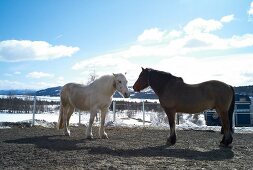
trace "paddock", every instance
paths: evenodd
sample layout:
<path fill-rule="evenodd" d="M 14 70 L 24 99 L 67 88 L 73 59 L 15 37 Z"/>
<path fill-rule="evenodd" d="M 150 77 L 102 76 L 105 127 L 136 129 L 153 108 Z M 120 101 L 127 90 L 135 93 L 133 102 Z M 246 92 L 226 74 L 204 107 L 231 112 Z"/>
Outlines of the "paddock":
<path fill-rule="evenodd" d="M 71 137 L 63 136 L 61 131 L 54 128 L 45 128 L 36 126 L 34 127 L 13 127 L 9 129 L 0 129 L 0 146 L 1 152 L 0 169 L 197 169 L 252 169 L 253 147 L 253 133 L 241 134 L 235 133 L 234 136 L 233 148 L 219 148 L 218 145 L 221 134 L 218 132 L 208 131 L 178 130 L 178 136 L 180 137 L 175 145 L 170 147 L 165 146 L 165 139 L 168 134 L 168 129 L 133 128 L 113 127 L 106 127 L 110 139 L 100 139 L 98 133 L 97 127 L 94 127 L 94 140 L 89 140 L 85 139 L 85 127 L 81 126 L 75 127 L 71 126 L 70 128 L 73 132 Z"/>

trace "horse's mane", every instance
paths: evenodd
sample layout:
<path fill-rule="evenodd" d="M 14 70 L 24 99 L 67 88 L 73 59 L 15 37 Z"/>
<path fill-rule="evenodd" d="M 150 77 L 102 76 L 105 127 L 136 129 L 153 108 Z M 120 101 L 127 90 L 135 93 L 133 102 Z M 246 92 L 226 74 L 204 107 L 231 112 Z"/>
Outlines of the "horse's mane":
<path fill-rule="evenodd" d="M 150 70 L 156 73 L 158 73 L 160 80 L 164 83 L 170 81 L 184 82 L 182 81 L 184 80 L 180 77 L 175 76 L 170 73 L 162 71 L 151 69 Z"/>
<path fill-rule="evenodd" d="M 101 88 L 103 87 L 104 88 L 108 88 L 109 90 L 112 86 L 114 81 L 114 76 L 112 75 L 104 75 L 100 77 L 90 84 L 92 86 L 97 86 Z"/>
<path fill-rule="evenodd" d="M 153 90 L 154 90 L 156 94 L 162 93 L 165 88 L 169 84 L 179 83 L 183 83 L 183 79 L 181 77 L 177 77 L 169 73 L 162 71 L 152 69 L 148 69 L 149 73 L 149 84 Z"/>

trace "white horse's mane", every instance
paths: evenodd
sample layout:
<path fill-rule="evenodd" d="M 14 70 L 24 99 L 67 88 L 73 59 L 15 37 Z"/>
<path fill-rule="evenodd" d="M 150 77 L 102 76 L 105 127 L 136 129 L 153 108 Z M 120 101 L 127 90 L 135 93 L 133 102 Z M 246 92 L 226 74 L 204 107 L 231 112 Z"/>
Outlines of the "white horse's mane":
<path fill-rule="evenodd" d="M 97 79 L 92 83 L 89 85 L 94 86 L 96 86 L 98 90 L 99 89 L 105 89 L 106 87 L 106 90 L 112 89 L 113 84 L 115 80 L 114 76 L 112 75 L 104 75 L 102 76 Z"/>

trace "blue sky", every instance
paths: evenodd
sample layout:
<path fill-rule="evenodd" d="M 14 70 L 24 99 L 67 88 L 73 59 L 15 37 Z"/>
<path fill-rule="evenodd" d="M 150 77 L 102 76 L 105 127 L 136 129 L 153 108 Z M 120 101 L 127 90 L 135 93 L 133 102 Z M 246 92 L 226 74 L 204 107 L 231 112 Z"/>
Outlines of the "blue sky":
<path fill-rule="evenodd" d="M 215 0 L 211 1 L 205 0 L 159 0 L 155 1 L 147 0 L 137 0 L 119 1 L 115 0 L 101 1 L 95 1 L 77 0 L 73 1 L 63 0 L 45 0 L 41 1 L 25 0 L 0 0 L 0 89 L 41 89 L 61 85 L 70 82 L 87 83 L 89 74 L 95 71 L 98 76 L 115 73 L 126 73 L 131 86 L 137 78 L 142 67 L 149 67 L 166 71 L 183 78 L 185 82 L 190 84 L 212 79 L 223 81 L 234 86 L 247 85 L 253 85 L 253 0 Z"/>

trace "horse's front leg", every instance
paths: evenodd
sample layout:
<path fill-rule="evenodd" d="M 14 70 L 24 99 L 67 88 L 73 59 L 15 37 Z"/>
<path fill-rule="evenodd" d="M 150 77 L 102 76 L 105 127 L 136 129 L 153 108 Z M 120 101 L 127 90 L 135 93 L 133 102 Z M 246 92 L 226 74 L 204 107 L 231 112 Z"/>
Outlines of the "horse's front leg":
<path fill-rule="evenodd" d="M 167 115 L 169 121 L 170 129 L 170 135 L 167 139 L 167 143 L 165 143 L 169 146 L 174 145 L 176 143 L 176 139 L 175 124 L 175 112 L 176 114 L 175 110 L 167 109 L 165 109 L 165 111 Z"/>
<path fill-rule="evenodd" d="M 92 128 L 92 124 L 93 126 L 94 119 L 97 113 L 97 111 L 95 110 L 91 110 L 90 113 L 90 117 L 88 126 L 86 130 L 86 138 L 89 139 L 93 139 Z"/>
<path fill-rule="evenodd" d="M 105 127 L 104 126 L 105 122 L 105 118 L 108 111 L 108 108 L 104 108 L 106 109 L 101 109 L 101 125 L 99 131 L 100 138 L 104 139 L 108 139 L 107 133 L 105 133 Z"/>

